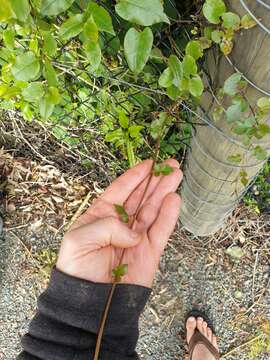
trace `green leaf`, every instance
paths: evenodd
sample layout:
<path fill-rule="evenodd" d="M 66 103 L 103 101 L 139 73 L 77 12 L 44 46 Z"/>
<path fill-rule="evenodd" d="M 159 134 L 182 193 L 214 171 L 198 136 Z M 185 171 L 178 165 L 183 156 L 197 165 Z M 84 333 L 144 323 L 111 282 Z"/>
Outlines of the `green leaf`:
<path fill-rule="evenodd" d="M 53 67 L 49 61 L 47 60 L 46 59 L 44 66 L 43 74 L 45 78 L 46 79 L 49 86 L 57 86 L 58 84 L 57 74 L 56 73 Z"/>
<path fill-rule="evenodd" d="M 249 132 L 253 127 L 256 122 L 255 118 L 251 117 L 249 118 L 247 118 L 242 121 L 237 121 L 236 124 L 235 128 L 233 130 L 235 134 L 241 135 Z"/>
<path fill-rule="evenodd" d="M 126 211 L 122 205 L 114 204 L 114 206 L 115 210 L 120 217 L 121 221 L 125 223 L 128 223 L 129 219 L 129 217 Z"/>
<path fill-rule="evenodd" d="M 128 273 L 128 264 L 122 264 L 118 266 L 112 270 L 112 274 L 115 279 L 116 282 L 120 282 L 122 277 Z"/>
<path fill-rule="evenodd" d="M 193 41 L 189 41 L 186 47 L 185 51 L 186 55 L 190 55 L 191 56 L 196 60 L 197 60 L 203 56 L 203 52 L 201 48 L 200 42 L 195 40 L 191 40 Z"/>
<path fill-rule="evenodd" d="M 150 133 L 153 139 L 155 140 L 162 136 L 165 132 L 166 128 L 166 126 L 170 123 L 171 119 L 166 112 L 160 112 L 158 118 L 157 118 L 151 122 L 150 129 Z"/>
<path fill-rule="evenodd" d="M 166 68 L 160 76 L 159 79 L 159 85 L 166 88 L 172 85 L 173 79 L 173 74 L 170 68 Z"/>
<path fill-rule="evenodd" d="M 236 14 L 232 12 L 227 12 L 223 14 L 222 13 L 223 26 L 227 29 L 229 29 L 238 30 L 240 25 L 240 17 Z"/>
<path fill-rule="evenodd" d="M 227 254 L 231 257 L 235 259 L 240 260 L 245 254 L 242 248 L 238 246 L 233 246 L 226 249 L 226 254 Z"/>
<path fill-rule="evenodd" d="M 182 64 L 176 55 L 170 55 L 168 62 L 169 67 L 173 75 L 173 79 L 172 83 L 177 87 L 179 87 L 183 78 L 183 68 Z"/>
<path fill-rule="evenodd" d="M 87 57 L 93 70 L 96 70 L 99 66 L 101 62 L 101 51 L 99 43 L 90 42 L 86 42 L 85 44 L 84 42 L 84 47 L 86 54 Z"/>
<path fill-rule="evenodd" d="M 257 127 L 256 137 L 260 139 L 269 134 L 270 134 L 270 126 L 266 124 L 259 124 Z"/>
<path fill-rule="evenodd" d="M 17 19 L 18 19 L 23 22 L 25 22 L 30 14 L 31 8 L 29 4 L 28 0 L 11 0 L 11 3 L 12 9 L 16 15 Z"/>
<path fill-rule="evenodd" d="M 224 35 L 224 32 L 223 31 L 215 30 L 211 33 L 211 38 L 215 43 L 219 44 L 221 41 Z"/>
<path fill-rule="evenodd" d="M 242 157 L 241 154 L 234 154 L 236 155 L 232 155 L 228 156 L 227 160 L 232 163 L 237 164 L 241 162 L 242 161 Z"/>
<path fill-rule="evenodd" d="M 143 69 L 149 58 L 151 51 L 153 43 L 153 34 L 150 28 L 145 28 L 142 32 L 138 32 L 135 28 L 130 28 L 125 36 L 124 43 L 124 48 L 125 56 L 127 60 L 130 70 L 134 72 L 135 74 L 139 74 Z"/>
<path fill-rule="evenodd" d="M 143 128 L 144 130 L 144 126 L 140 125 L 131 125 L 128 129 L 129 135 L 132 136 L 130 137 L 135 139 L 137 138 L 141 138 L 141 133 L 140 133 Z"/>
<path fill-rule="evenodd" d="M 73 4 L 74 0 L 41 0 L 41 14 L 45 16 L 55 16 L 67 10 Z"/>
<path fill-rule="evenodd" d="M 172 173 L 173 172 L 173 168 L 170 165 L 166 164 L 155 164 L 155 166 L 153 172 L 154 176 L 162 176 L 160 175 L 166 176 Z"/>
<path fill-rule="evenodd" d="M 248 14 L 244 15 L 241 19 L 241 27 L 243 27 L 245 29 L 249 29 L 255 27 L 257 24 L 255 20 L 251 15 Z"/>
<path fill-rule="evenodd" d="M 86 41 L 96 43 L 98 42 L 99 36 L 97 24 L 95 22 L 92 16 L 91 16 L 84 25 L 83 30 L 83 34 Z"/>
<path fill-rule="evenodd" d="M 229 123 L 232 123 L 237 121 L 240 120 L 242 115 L 241 106 L 239 103 L 237 103 L 228 107 L 226 111 L 226 118 Z"/>
<path fill-rule="evenodd" d="M 150 26 L 156 23 L 164 22 L 169 24 L 170 22 L 167 16 L 164 11 L 162 4 L 160 0 L 149 0 L 145 1 L 139 0 L 120 0 L 115 7 L 115 9 L 118 15 L 129 22 L 144 26 Z"/>
<path fill-rule="evenodd" d="M 83 16 L 82 14 L 78 14 L 71 17 L 62 24 L 59 31 L 59 36 L 60 36 L 62 40 L 68 40 L 73 37 L 77 36 L 83 29 Z"/>
<path fill-rule="evenodd" d="M 61 96 L 57 88 L 52 86 L 50 86 L 48 90 L 48 94 L 49 100 L 52 104 L 56 105 L 60 103 L 61 99 Z"/>
<path fill-rule="evenodd" d="M 265 160 L 267 157 L 267 152 L 260 146 L 258 145 L 252 149 L 252 154 L 259 160 Z"/>
<path fill-rule="evenodd" d="M 122 128 L 127 129 L 129 125 L 129 119 L 126 114 L 122 109 L 119 113 L 119 123 Z"/>
<path fill-rule="evenodd" d="M 4 43 L 6 47 L 7 48 L 11 50 L 15 49 L 14 48 L 15 38 L 15 33 L 14 29 L 8 27 L 7 29 L 3 31 L 3 37 Z"/>
<path fill-rule="evenodd" d="M 22 95 L 26 101 L 31 102 L 37 102 L 41 99 L 44 94 L 44 90 L 43 86 L 41 82 L 31 82 L 27 87 L 22 90 Z"/>
<path fill-rule="evenodd" d="M 200 97 L 202 95 L 204 88 L 204 86 L 201 77 L 198 75 L 196 75 L 196 76 L 190 79 L 189 82 L 189 92 L 195 97 Z"/>
<path fill-rule="evenodd" d="M 239 174 L 240 178 L 240 180 L 243 186 L 247 186 L 248 182 L 249 182 L 248 177 L 248 176 L 247 172 L 243 169 L 242 169 Z"/>
<path fill-rule="evenodd" d="M 4 22 L 9 19 L 13 17 L 13 13 L 11 5 L 10 0 L 4 0 L 6 1 L 1 0 L 0 3 L 0 22 Z"/>
<path fill-rule="evenodd" d="M 39 73 L 40 69 L 40 64 L 34 53 L 29 51 L 18 56 L 11 70 L 14 77 L 18 80 L 28 81 L 36 79 Z"/>
<path fill-rule="evenodd" d="M 106 133 L 105 140 L 107 142 L 113 142 L 113 143 L 115 142 L 123 139 L 123 133 L 122 129 L 118 128 L 120 129 L 117 129 L 108 133 L 107 135 Z"/>
<path fill-rule="evenodd" d="M 260 109 L 261 110 L 265 113 L 270 111 L 270 98 L 266 97 L 262 97 L 257 100 L 257 105 Z"/>
<path fill-rule="evenodd" d="M 166 92 L 170 99 L 175 100 L 181 95 L 181 91 L 178 86 L 177 88 L 175 85 L 170 85 L 172 86 L 167 87 Z"/>
<path fill-rule="evenodd" d="M 47 56 L 52 57 L 56 55 L 57 51 L 57 43 L 54 37 L 51 33 L 47 32 L 44 32 L 43 35 L 43 51 Z"/>
<path fill-rule="evenodd" d="M 47 95 L 46 95 L 40 99 L 39 104 L 39 109 L 41 117 L 45 120 L 49 120 L 48 119 L 51 115 L 53 112 L 55 106 L 52 102 L 48 93 Z"/>
<path fill-rule="evenodd" d="M 112 24 L 112 20 L 110 15 L 108 11 L 101 6 L 93 2 L 90 2 L 88 6 L 88 10 L 89 10 L 99 30 L 102 31 L 115 35 L 115 32 Z"/>
<path fill-rule="evenodd" d="M 206 0 L 203 6 L 203 14 L 207 20 L 211 23 L 215 24 L 219 24 L 221 20 L 220 21 L 220 17 L 226 12 L 226 7 L 224 2 L 222 1 L 224 0 Z"/>
<path fill-rule="evenodd" d="M 227 79 L 225 80 L 223 89 L 225 94 L 232 96 L 236 95 L 239 91 L 239 87 L 241 79 L 241 74 L 237 73 L 236 73 L 232 75 Z"/>
<path fill-rule="evenodd" d="M 188 78 L 191 76 L 189 75 L 196 75 L 198 70 L 197 67 L 195 59 L 191 56 L 189 55 L 185 55 L 183 59 L 183 68 L 184 76 Z"/>

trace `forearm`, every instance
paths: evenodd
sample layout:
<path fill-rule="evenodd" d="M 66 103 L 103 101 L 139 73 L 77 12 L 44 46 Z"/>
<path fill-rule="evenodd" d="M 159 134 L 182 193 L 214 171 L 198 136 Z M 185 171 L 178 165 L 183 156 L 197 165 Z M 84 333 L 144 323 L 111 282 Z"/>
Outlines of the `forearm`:
<path fill-rule="evenodd" d="M 22 344 L 24 351 L 18 356 L 18 360 L 35 360 L 39 359 L 50 360 L 89 360 L 93 359 L 97 335 L 104 308 L 111 286 L 110 284 L 97 284 L 68 276 L 54 269 L 51 280 L 47 290 L 41 295 L 38 301 L 38 311 L 30 325 L 28 334 L 23 337 Z M 138 337 L 138 319 L 152 290 L 145 287 L 119 284 L 114 294 L 102 341 L 100 360 L 123 360 L 138 359 L 135 350 Z"/>

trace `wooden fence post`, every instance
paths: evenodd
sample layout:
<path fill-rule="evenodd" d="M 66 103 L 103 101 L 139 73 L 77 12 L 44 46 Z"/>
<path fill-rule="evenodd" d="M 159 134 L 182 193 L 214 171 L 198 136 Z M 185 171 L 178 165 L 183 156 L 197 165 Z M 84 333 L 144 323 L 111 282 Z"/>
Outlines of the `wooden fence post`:
<path fill-rule="evenodd" d="M 256 159 L 249 149 L 242 144 L 241 138 L 231 132 L 230 127 L 224 118 L 216 122 L 213 121 L 213 111 L 217 104 L 213 100 L 216 90 L 212 93 L 208 90 L 203 97 L 201 105 L 198 111 L 199 116 L 194 116 L 195 120 L 201 119 L 204 126 L 196 126 L 191 143 L 191 149 L 187 157 L 185 175 L 181 192 L 183 200 L 182 212 L 180 218 L 184 227 L 196 236 L 203 236 L 212 234 L 222 227 L 226 219 L 232 212 L 236 204 L 247 189 L 241 182 L 239 174 L 242 168 L 248 175 L 249 186 L 265 162 Z M 226 79 L 238 70 L 248 82 L 247 95 L 250 104 L 254 105 L 260 97 L 270 96 L 270 5 L 263 0 L 227 0 L 228 9 L 242 16 L 248 12 L 256 20 L 258 25 L 251 29 L 243 31 L 237 35 L 232 53 L 228 56 L 220 57 L 216 51 L 211 50 L 207 56 L 206 65 L 209 77 L 206 83 L 215 84 L 214 89 L 222 87 Z M 256 142 L 270 155 L 270 135 Z M 241 163 L 233 164 L 228 161 L 228 157 L 237 154 L 241 155 L 242 159 Z M 228 105 L 225 100 L 223 104 L 226 109 Z M 270 126 L 269 116 L 266 122 Z"/>

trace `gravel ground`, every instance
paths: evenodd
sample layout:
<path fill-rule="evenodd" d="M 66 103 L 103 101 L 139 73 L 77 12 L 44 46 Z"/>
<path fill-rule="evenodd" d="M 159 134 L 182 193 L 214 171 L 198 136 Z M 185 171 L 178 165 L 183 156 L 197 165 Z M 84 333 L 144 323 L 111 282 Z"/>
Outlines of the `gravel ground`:
<path fill-rule="evenodd" d="M 246 347 L 238 349 L 240 345 L 256 336 L 261 325 L 270 320 L 269 263 L 269 242 L 270 226 L 264 226 L 264 238 L 262 244 L 254 235 L 241 240 L 245 254 L 238 262 L 232 260 L 225 252 L 225 248 L 237 242 L 235 228 L 234 223 L 215 237 L 199 239 L 190 236 L 182 230 L 176 231 L 163 257 L 153 290 L 152 296 L 143 314 L 140 325 L 141 330 L 138 349 L 141 359 L 162 360 L 184 359 L 183 322 L 186 312 L 194 306 L 205 309 L 213 320 L 220 339 L 220 346 L 223 354 L 236 348 L 232 353 L 224 358 L 238 360 L 247 359 Z M 40 233 L 35 236 L 25 229 L 16 229 L 5 232 L 0 241 L 0 280 L 1 284 L 0 303 L 0 360 L 14 360 L 20 349 L 20 337 L 25 333 L 28 324 L 35 310 L 37 296 L 47 284 L 35 257 L 35 253 L 44 248 L 57 248 L 59 240 L 55 239 L 52 232 Z M 269 360 L 269 355 L 261 354 L 256 356 L 256 360 Z M 235 299 L 236 291 L 241 292 L 241 299 Z M 238 233 L 240 228 L 237 224 Z"/>

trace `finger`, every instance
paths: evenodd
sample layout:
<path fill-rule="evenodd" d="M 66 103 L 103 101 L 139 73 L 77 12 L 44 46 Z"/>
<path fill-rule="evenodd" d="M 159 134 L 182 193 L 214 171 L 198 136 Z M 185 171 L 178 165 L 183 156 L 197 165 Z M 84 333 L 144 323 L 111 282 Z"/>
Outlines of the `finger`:
<path fill-rule="evenodd" d="M 106 201 L 112 203 L 122 204 L 126 201 L 129 196 L 144 179 L 148 176 L 151 171 L 153 160 L 146 160 L 132 168 L 127 171 L 113 182 L 106 190 L 102 195 L 101 198 Z"/>
<path fill-rule="evenodd" d="M 148 233 L 150 241 L 152 245 L 153 250 L 157 257 L 159 259 L 167 243 L 169 238 L 173 231 L 177 222 L 179 215 L 181 203 L 181 200 L 178 194 L 174 193 L 171 193 L 167 195 L 162 204 L 157 218 L 153 225 Z"/>
<path fill-rule="evenodd" d="M 150 227 L 157 217 L 159 213 L 162 204 L 167 195 L 176 191 L 182 179 L 182 170 L 174 168 L 174 172 L 169 175 L 163 177 L 160 181 L 152 195 L 150 196 L 142 207 L 138 214 L 137 219 L 139 226 L 139 232 L 142 228 L 147 229 Z"/>
<path fill-rule="evenodd" d="M 127 200 L 125 204 L 125 208 L 128 214 L 133 214 L 136 212 L 138 205 L 140 202 L 142 197 L 144 196 L 144 199 L 141 205 L 147 201 L 147 200 L 155 190 L 161 179 L 161 176 L 153 176 L 152 177 L 150 173 L 146 178 L 132 193 Z M 167 164 L 174 168 L 179 168 L 179 162 L 173 159 L 169 159 L 165 161 L 164 160 L 164 164 Z M 144 193 L 150 177 L 151 177 L 151 180 L 145 194 L 145 196 Z"/>
<path fill-rule="evenodd" d="M 138 233 L 132 230 L 126 225 L 116 218 L 114 217 L 109 217 L 100 219 L 91 224 L 84 225 L 78 228 L 67 233 L 65 237 L 67 241 L 76 241 L 79 246 L 84 246 L 87 251 L 93 251 L 107 246 L 112 245 L 119 248 L 128 248 L 137 245 L 140 239 Z"/>

